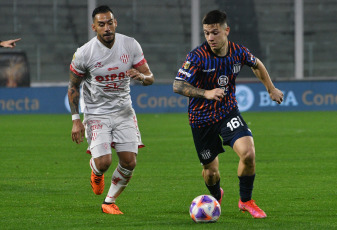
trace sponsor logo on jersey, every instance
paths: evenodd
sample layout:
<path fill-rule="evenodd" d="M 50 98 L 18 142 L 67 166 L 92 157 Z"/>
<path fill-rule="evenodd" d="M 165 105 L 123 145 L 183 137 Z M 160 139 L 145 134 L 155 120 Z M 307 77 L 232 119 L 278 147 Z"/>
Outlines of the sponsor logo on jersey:
<path fill-rule="evenodd" d="M 94 67 L 99 68 L 103 67 L 104 65 L 103 66 L 101 62 L 97 62 Z"/>
<path fill-rule="evenodd" d="M 120 60 L 125 64 L 128 62 L 129 56 L 130 55 L 124 54 L 120 56 Z"/>
<path fill-rule="evenodd" d="M 186 61 L 184 65 L 184 69 L 188 69 L 189 68 L 191 63 L 188 61 Z"/>
<path fill-rule="evenodd" d="M 240 72 L 241 68 L 241 64 L 239 63 L 235 63 L 233 66 L 233 73 L 235 74 Z"/>
<path fill-rule="evenodd" d="M 117 70 L 119 68 L 117 67 L 111 67 L 113 68 L 108 68 L 108 71 Z"/>
<path fill-rule="evenodd" d="M 179 73 L 180 73 L 187 76 L 187 77 L 191 77 L 191 74 L 181 69 L 179 69 Z"/>
<path fill-rule="evenodd" d="M 205 69 L 201 71 L 203 72 L 214 72 L 215 70 L 215 68 L 211 69 Z"/>

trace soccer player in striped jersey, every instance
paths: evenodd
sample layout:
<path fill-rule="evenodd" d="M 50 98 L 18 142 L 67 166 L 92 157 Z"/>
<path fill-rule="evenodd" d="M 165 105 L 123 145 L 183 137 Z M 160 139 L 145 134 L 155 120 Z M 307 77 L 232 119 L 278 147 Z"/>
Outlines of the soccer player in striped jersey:
<path fill-rule="evenodd" d="M 76 50 L 70 66 L 70 78 L 68 90 L 69 102 L 72 114 L 73 125 L 72 130 L 72 140 L 78 144 L 82 142 L 85 132 L 88 144 L 88 149 L 91 153 L 90 166 L 92 170 L 91 175 L 91 184 L 93 192 L 97 195 L 101 195 L 104 190 L 104 174 L 109 168 L 112 162 L 112 156 L 111 145 L 115 148 L 119 159 L 119 163 L 112 175 L 111 184 L 106 197 L 101 207 L 104 213 L 113 214 L 123 214 L 115 203 L 117 198 L 129 183 L 136 165 L 136 157 L 138 153 L 138 148 L 143 147 L 135 113 L 132 107 L 130 92 L 130 78 L 140 82 L 144 85 L 151 85 L 154 81 L 154 77 L 145 59 L 140 45 L 135 39 L 121 34 L 116 33 L 117 21 L 114 17 L 112 10 L 107 6 L 100 6 L 94 9 L 92 16 L 93 20 L 92 28 L 98 35 Z M 79 108 L 80 87 L 82 87 L 81 96 L 81 105 L 84 115 L 83 124 L 80 119 Z"/>
<path fill-rule="evenodd" d="M 222 145 L 230 145 L 239 157 L 238 173 L 240 193 L 239 210 L 247 211 L 255 218 L 263 218 L 267 216 L 264 211 L 257 206 L 252 198 L 252 193 L 255 176 L 255 148 L 252 134 L 246 123 L 240 114 L 235 96 L 235 80 L 244 64 L 249 66 L 255 75 L 265 86 L 272 100 L 280 104 L 283 100 L 283 93 L 274 86 L 263 63 L 250 52 L 246 47 L 234 43 L 228 40 L 230 29 L 226 21 L 227 16 L 225 12 L 215 10 L 206 14 L 202 22 L 206 41 L 188 54 L 173 83 L 173 92 L 189 97 L 189 120 L 197 153 L 203 168 L 202 174 L 206 185 L 212 195 L 221 203 L 224 191 L 220 186 L 220 178 L 218 154 L 225 151 Z"/>

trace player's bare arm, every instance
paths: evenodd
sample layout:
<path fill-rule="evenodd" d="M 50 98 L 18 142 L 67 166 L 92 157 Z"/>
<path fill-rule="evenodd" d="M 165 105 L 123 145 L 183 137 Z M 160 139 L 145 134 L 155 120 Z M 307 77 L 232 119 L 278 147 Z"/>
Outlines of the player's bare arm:
<path fill-rule="evenodd" d="M 279 104 L 281 104 L 283 100 L 283 95 L 282 91 L 281 91 L 275 87 L 271 80 L 267 70 L 262 62 L 258 59 L 257 58 L 256 65 L 251 68 L 256 77 L 263 83 L 270 96 L 271 99 Z"/>
<path fill-rule="evenodd" d="M 127 71 L 126 74 L 132 79 L 140 81 L 144 86 L 151 85 L 153 84 L 154 80 L 154 76 L 149 67 L 147 63 L 144 64 L 136 68 L 133 68 Z"/>
<path fill-rule="evenodd" d="M 208 90 L 197 88 L 188 83 L 184 81 L 181 81 L 175 80 L 173 84 L 173 91 L 176 93 L 189 97 L 204 98 L 210 100 L 215 100 L 219 101 L 225 96 L 224 91 L 223 89 L 217 88 L 210 90 Z"/>
<path fill-rule="evenodd" d="M 79 114 L 79 107 L 80 85 L 83 79 L 72 72 L 70 72 L 70 78 L 68 88 L 68 95 L 71 112 L 73 114 Z"/>
<path fill-rule="evenodd" d="M 77 114 L 79 114 L 79 97 L 80 93 L 79 91 L 80 85 L 83 79 L 72 72 L 70 72 L 70 78 L 68 88 L 68 95 L 69 103 L 72 115 Z M 78 144 L 84 141 L 84 134 L 85 130 L 83 124 L 80 119 L 75 119 L 74 121 L 73 119 L 72 136 L 72 140 Z"/>

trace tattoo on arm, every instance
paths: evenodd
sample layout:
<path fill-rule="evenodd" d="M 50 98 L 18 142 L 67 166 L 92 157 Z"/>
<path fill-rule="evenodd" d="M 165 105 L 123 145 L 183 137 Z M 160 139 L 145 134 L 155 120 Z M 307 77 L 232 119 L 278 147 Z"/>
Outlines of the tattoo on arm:
<path fill-rule="evenodd" d="M 203 98 L 205 93 L 205 90 L 203 89 L 197 88 L 188 83 L 184 81 L 181 81 L 175 80 L 173 86 L 173 91 L 176 93 L 189 97 L 194 97 Z"/>
<path fill-rule="evenodd" d="M 69 103 L 72 115 L 73 114 L 79 114 L 79 100 L 80 94 L 79 90 L 81 82 L 82 82 L 82 78 L 78 76 L 71 72 L 70 73 L 70 78 L 68 88 L 68 95 Z"/>

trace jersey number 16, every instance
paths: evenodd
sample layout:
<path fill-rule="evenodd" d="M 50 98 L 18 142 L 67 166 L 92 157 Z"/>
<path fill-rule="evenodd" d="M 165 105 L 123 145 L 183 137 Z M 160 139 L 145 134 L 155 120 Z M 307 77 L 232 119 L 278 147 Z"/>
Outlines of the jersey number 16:
<path fill-rule="evenodd" d="M 227 127 L 230 128 L 231 132 L 232 131 L 237 128 L 241 126 L 245 126 L 244 125 L 241 120 L 239 116 L 237 116 L 233 118 L 228 122 L 227 123 Z"/>

